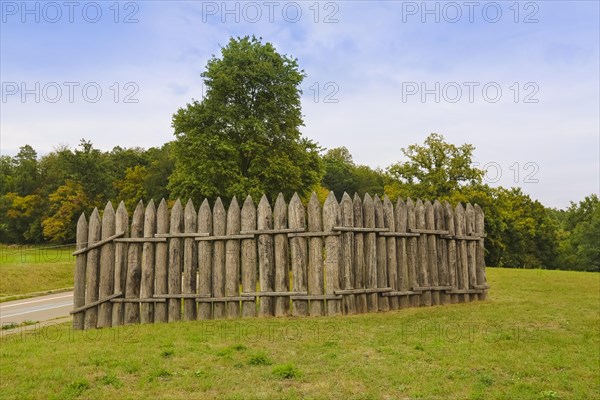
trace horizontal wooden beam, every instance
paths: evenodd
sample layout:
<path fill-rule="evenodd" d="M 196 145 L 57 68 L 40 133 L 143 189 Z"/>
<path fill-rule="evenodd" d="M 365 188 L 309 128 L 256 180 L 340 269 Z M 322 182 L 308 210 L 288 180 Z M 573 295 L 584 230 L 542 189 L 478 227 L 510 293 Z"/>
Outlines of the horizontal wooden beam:
<path fill-rule="evenodd" d="M 308 295 L 308 292 L 283 292 L 279 291 L 281 292 L 243 292 L 242 291 L 241 296 L 248 297 L 280 297 L 289 296 L 304 295 Z"/>
<path fill-rule="evenodd" d="M 337 226 L 332 228 L 333 231 L 348 232 L 370 233 L 375 232 L 389 232 L 389 228 L 374 228 L 352 227 L 345 227 Z"/>
<path fill-rule="evenodd" d="M 93 302 L 77 308 L 70 311 L 70 314 L 75 314 L 85 310 L 89 309 L 98 305 L 112 300 L 123 295 L 123 294 L 124 293 L 121 292 L 114 294 L 102 299 Z"/>
<path fill-rule="evenodd" d="M 304 295 L 300 296 L 291 296 L 290 299 L 293 300 L 339 300 L 343 299 L 343 296 L 339 295 Z"/>
<path fill-rule="evenodd" d="M 424 291 L 444 291 L 451 290 L 454 288 L 451 286 L 428 286 L 424 287 L 413 287 L 412 290 L 415 291 L 421 292 Z"/>
<path fill-rule="evenodd" d="M 213 236 L 195 237 L 196 242 L 197 241 L 208 241 L 229 240 L 250 239 L 251 239 L 255 238 L 253 234 L 236 234 L 232 235 L 221 235 Z"/>
<path fill-rule="evenodd" d="M 162 303 L 166 302 L 166 299 L 156 298 L 118 298 L 114 299 L 109 300 L 114 303 Z"/>
<path fill-rule="evenodd" d="M 483 290 L 481 289 L 460 289 L 456 290 L 452 290 L 446 291 L 446 294 L 479 294 L 483 292 Z"/>
<path fill-rule="evenodd" d="M 143 237 L 141 238 L 125 238 L 117 239 L 113 240 L 116 242 L 131 243 L 141 243 L 160 242 L 165 242 L 168 240 L 165 238 L 160 238 L 152 237 L 154 238 L 148 237 Z"/>
<path fill-rule="evenodd" d="M 464 240 L 477 241 L 483 238 L 485 236 L 475 236 L 455 235 L 443 235 L 441 236 L 443 239 L 460 240 Z"/>
<path fill-rule="evenodd" d="M 72 253 L 73 257 L 74 256 L 85 253 L 91 250 L 102 246 L 103 245 L 115 240 L 115 239 L 119 238 L 125 234 L 124 232 L 121 232 L 99 241 L 90 245 L 88 245 L 88 247 L 78 250 Z"/>
<path fill-rule="evenodd" d="M 390 292 L 382 293 L 382 296 L 392 297 L 395 296 L 416 295 L 420 295 L 421 293 L 422 292 L 408 291 L 392 291 Z"/>
<path fill-rule="evenodd" d="M 378 235 L 386 237 L 418 237 L 422 234 L 418 233 L 398 232 L 382 232 Z"/>
<path fill-rule="evenodd" d="M 225 302 L 246 301 L 255 301 L 254 297 L 240 296 L 237 296 L 233 297 L 218 297 L 200 298 L 196 298 L 196 302 L 204 303 L 217 302 Z"/>
<path fill-rule="evenodd" d="M 430 234 L 437 235 L 448 235 L 449 233 L 449 231 L 445 230 L 437 230 L 421 229 L 417 229 L 411 228 L 408 230 L 412 233 Z"/>
<path fill-rule="evenodd" d="M 154 237 L 157 238 L 190 238 L 201 237 L 205 237 L 209 236 L 209 233 L 199 233 L 189 232 L 187 233 L 165 233 L 155 234 Z"/>
<path fill-rule="evenodd" d="M 204 298 L 208 298 L 211 296 L 209 295 L 204 295 L 192 293 L 182 293 L 178 294 L 157 294 L 153 295 L 153 298 L 164 299 L 173 299 L 180 298 L 187 299 Z"/>
<path fill-rule="evenodd" d="M 290 228 L 287 228 L 283 229 L 276 229 L 254 230 L 244 230 L 239 233 L 242 234 L 251 234 L 255 235 L 268 234 L 277 234 L 298 233 L 305 232 L 305 229 L 297 228 L 298 229 Z"/>
<path fill-rule="evenodd" d="M 311 232 L 293 233 L 289 233 L 287 234 L 289 238 L 298 237 L 314 237 L 333 236 L 337 236 L 341 235 L 341 232 L 335 232 L 331 231 L 333 232 Z"/>
<path fill-rule="evenodd" d="M 354 294 L 375 293 L 380 293 L 389 292 L 393 290 L 393 289 L 389 287 L 387 288 L 368 288 L 354 289 L 350 289 L 334 290 L 335 295 Z"/>

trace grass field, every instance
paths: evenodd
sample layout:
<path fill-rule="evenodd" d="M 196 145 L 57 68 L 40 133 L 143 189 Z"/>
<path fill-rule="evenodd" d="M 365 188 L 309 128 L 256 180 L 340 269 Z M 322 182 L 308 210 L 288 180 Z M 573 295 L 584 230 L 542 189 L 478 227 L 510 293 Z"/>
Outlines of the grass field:
<path fill-rule="evenodd" d="M 39 293 L 73 286 L 73 282 L 75 262 L 72 253 L 74 247 L 55 247 L 51 248 L 35 246 L 12 246 L 0 245 L 0 301 L 6 301 L 28 296 L 32 293 Z"/>
<path fill-rule="evenodd" d="M 0 397 L 7 399 L 69 398 L 254 399 L 280 398 L 383 399 L 421 398 L 428 399 L 594 399 L 600 397 L 599 332 L 600 274 L 531 270 L 488 269 L 488 278 L 492 287 L 488 301 L 357 316 L 170 323 L 73 332 L 68 324 L 54 325 L 48 323 L 33 331 L 14 331 L 3 337 L 0 348 Z"/>

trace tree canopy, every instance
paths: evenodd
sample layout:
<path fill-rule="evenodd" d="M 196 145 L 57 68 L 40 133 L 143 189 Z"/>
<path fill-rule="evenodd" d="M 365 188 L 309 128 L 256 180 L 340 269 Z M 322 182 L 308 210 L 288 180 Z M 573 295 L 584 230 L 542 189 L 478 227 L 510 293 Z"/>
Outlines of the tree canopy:
<path fill-rule="evenodd" d="M 351 193 L 357 193 L 362 196 L 366 193 L 383 195 L 385 188 L 385 184 L 390 180 L 383 170 L 377 169 L 373 169 L 366 165 L 356 165 L 353 160 L 352 156 L 347 148 L 342 146 L 328 150 L 323 157 L 323 161 L 325 172 L 322 183 L 325 189 L 332 190 L 339 199 L 344 192 Z"/>
<path fill-rule="evenodd" d="M 463 185 L 481 183 L 484 172 L 471 166 L 474 146 L 469 144 L 458 146 L 445 141 L 443 135 L 432 133 L 425 140 L 423 145 L 414 144 L 400 150 L 407 159 L 389 167 L 388 171 L 395 181 L 393 189 L 401 195 L 411 193 L 419 197 L 431 199 L 447 196 L 460 189 Z"/>
<path fill-rule="evenodd" d="M 266 194 L 274 198 L 279 191 L 289 195 L 296 191 L 303 195 L 321 180 L 322 168 L 317 146 L 314 142 L 302 137 L 299 129 L 303 124 L 300 100 L 301 91 L 299 87 L 305 76 L 296 59 L 278 53 L 272 44 L 253 37 L 231 38 L 229 43 L 221 49 L 220 58 L 213 55 L 202 74 L 206 88 L 206 98 L 193 101 L 175 114 L 172 122 L 176 138 L 174 149 L 175 170 L 170 179 L 170 189 L 177 196 L 190 197 L 194 199 L 237 196 Z"/>
<path fill-rule="evenodd" d="M 140 149 L 123 149 L 117 146 L 110 151 L 97 150 L 91 142 L 82 140 L 79 147 L 73 150 L 66 147 L 60 147 L 39 159 L 31 146 L 23 146 L 16 157 L 0 157 L 0 241 L 9 243 L 70 242 L 74 240 L 76 223 L 79 215 L 110 200 L 116 203 L 124 200 L 131 211 L 139 200 L 170 198 L 165 186 L 173 168 L 168 144 L 160 148 Z"/>

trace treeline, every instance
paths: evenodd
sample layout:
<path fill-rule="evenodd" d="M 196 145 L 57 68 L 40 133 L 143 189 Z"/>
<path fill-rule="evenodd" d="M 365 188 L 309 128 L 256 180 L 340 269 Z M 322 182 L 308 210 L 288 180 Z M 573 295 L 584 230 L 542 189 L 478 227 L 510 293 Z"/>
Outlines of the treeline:
<path fill-rule="evenodd" d="M 160 148 L 145 149 L 116 147 L 107 152 L 94 148 L 91 142 L 82 140 L 77 149 L 62 147 L 41 157 L 30 145 L 23 146 L 15 157 L 0 156 L 0 243 L 39 243 L 46 242 L 73 243 L 77 216 L 84 212 L 88 213 L 95 207 L 109 200 L 115 202 L 124 200 L 131 210 L 138 200 L 169 198 L 167 187 L 168 179 L 173 169 L 173 163 L 168 144 Z"/>
<path fill-rule="evenodd" d="M 403 149 L 403 160 L 383 170 L 355 164 L 349 151 L 343 147 L 332 149 L 315 158 L 315 148 L 309 149 L 311 178 L 308 184 L 302 179 L 281 191 L 288 195 L 296 190 L 306 198 L 313 190 L 323 199 L 330 189 L 340 198 L 343 192 L 388 195 L 394 202 L 398 197 L 447 200 L 453 205 L 460 201 L 480 204 L 486 215 L 486 264 L 491 266 L 600 271 L 600 208 L 598 196 L 593 194 L 563 210 L 547 208 L 517 188 L 491 187 L 483 183 L 483 171 L 471 167 L 474 148 L 470 145 L 457 146 L 445 142 L 441 135 L 431 134 L 422 145 L 413 145 Z M 77 217 L 110 200 L 115 204 L 123 200 L 131 212 L 140 199 L 158 201 L 162 198 L 191 197 L 198 205 L 205 196 L 212 200 L 218 196 L 228 197 L 238 191 L 229 192 L 216 186 L 207 194 L 186 189 L 190 182 L 183 184 L 176 165 L 179 155 L 174 141 L 159 148 L 114 148 L 110 151 L 96 150 L 91 142 L 83 140 L 76 149 L 62 147 L 41 157 L 28 145 L 22 147 L 15 157 L 0 157 L 0 243 L 73 243 Z M 262 190 L 272 197 L 279 192 L 278 182 L 261 181 L 260 189 L 250 190 L 254 196 Z M 241 190 L 246 190 L 250 183 L 245 182 Z M 196 165 L 209 170 L 210 165 Z"/>
<path fill-rule="evenodd" d="M 422 145 L 415 144 L 401 150 L 405 159 L 383 170 L 372 170 L 365 166 L 355 165 L 349 152 L 344 147 L 330 150 L 324 156 L 325 174 L 323 186 L 334 191 L 338 197 L 345 191 L 354 191 L 386 194 L 393 200 L 411 198 L 448 200 L 452 205 L 468 202 L 480 204 L 485 213 L 486 249 L 486 265 L 513 268 L 532 268 L 600 271 L 600 202 L 597 194 L 592 194 L 578 203 L 573 203 L 565 210 L 558 210 L 546 207 L 526 194 L 519 188 L 491 187 L 483 182 L 485 171 L 472 167 L 473 146 L 468 144 L 458 146 L 445 142 L 443 136 L 432 133 Z"/>

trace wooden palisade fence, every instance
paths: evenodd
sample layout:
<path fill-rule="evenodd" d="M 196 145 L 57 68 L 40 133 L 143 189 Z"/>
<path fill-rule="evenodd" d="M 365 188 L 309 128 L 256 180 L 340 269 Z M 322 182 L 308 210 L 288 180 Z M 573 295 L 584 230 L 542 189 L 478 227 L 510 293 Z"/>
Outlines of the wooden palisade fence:
<path fill-rule="evenodd" d="M 234 197 L 227 210 L 219 198 L 211 208 L 205 199 L 197 213 L 191 200 L 183 207 L 179 199 L 169 211 L 164 200 L 156 207 L 152 201 L 144 208 L 140 200 L 130 221 L 123 202 L 115 212 L 109 201 L 101 218 L 96 208 L 87 221 L 83 214 L 78 221 L 73 320 L 75 330 L 115 326 L 124 324 L 264 316 L 316 316 L 374 312 L 485 299 L 487 291 L 484 261 L 484 217 L 481 207 L 459 204 L 453 208 L 448 203 L 398 200 L 395 207 L 388 198 L 350 196 L 344 194 L 340 204 L 331 192 L 322 207 L 314 193 L 305 208 L 296 194 L 287 205 L 282 194 L 278 196 L 273 209 L 264 195 L 257 207 L 249 196 L 241 207 Z"/>

